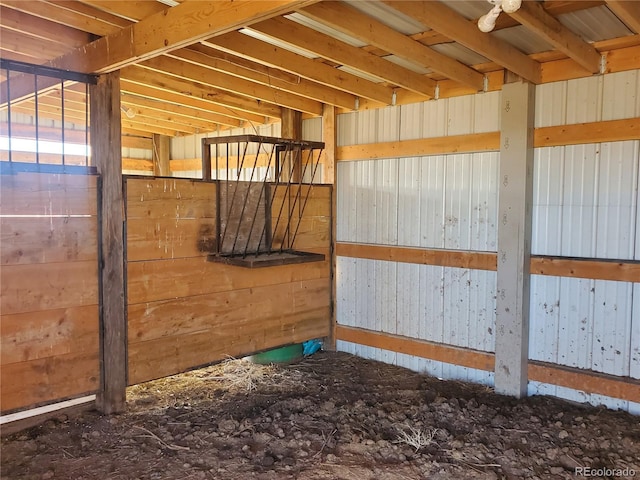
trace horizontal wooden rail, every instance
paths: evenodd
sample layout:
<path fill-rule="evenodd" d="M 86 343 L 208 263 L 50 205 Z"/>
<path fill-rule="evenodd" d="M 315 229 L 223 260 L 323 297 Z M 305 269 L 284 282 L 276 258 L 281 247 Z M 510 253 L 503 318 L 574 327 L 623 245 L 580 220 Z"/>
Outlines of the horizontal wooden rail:
<path fill-rule="evenodd" d="M 353 343 L 456 365 L 486 371 L 493 371 L 495 367 L 495 357 L 493 353 L 469 349 L 396 335 L 359 328 L 337 325 L 336 330 L 337 340 Z M 620 377 L 592 371 L 534 361 L 529 361 L 528 372 L 529 380 L 565 387 L 591 394 L 605 395 L 614 398 L 636 402 L 640 402 L 640 381 L 626 377 Z"/>
<path fill-rule="evenodd" d="M 341 161 L 366 160 L 373 160 L 387 158 L 395 158 L 491 151 L 498 151 L 500 147 L 500 133 L 495 131 L 486 133 L 450 136 L 345 146 L 337 147 L 337 159 Z M 534 147 L 545 147 L 633 140 L 639 140 L 640 118 L 627 119 L 536 128 L 534 134 Z"/>
<path fill-rule="evenodd" d="M 565 387 L 588 393 L 598 394 L 629 401 L 640 402 L 640 381 L 626 377 L 618 377 L 597 372 L 534 361 L 530 361 L 528 368 L 529 380 Z"/>
<path fill-rule="evenodd" d="M 536 256 L 531 258 L 531 274 L 592 279 L 617 281 L 626 282 L 640 282 L 640 261 L 626 260 L 614 260 L 585 258 L 551 257 Z"/>
<path fill-rule="evenodd" d="M 422 340 L 347 326 L 337 325 L 336 332 L 337 340 L 345 341 L 405 354 L 471 368 L 487 371 L 493 371 L 495 363 L 494 354 L 489 352 L 485 352 Z"/>
<path fill-rule="evenodd" d="M 439 137 L 400 141 L 344 146 L 337 148 L 337 159 L 343 161 L 360 160 L 364 159 L 371 160 L 377 159 L 422 156 L 443 154 L 476 152 L 485 151 L 497 151 L 500 147 L 499 131 L 486 133 Z"/>
<path fill-rule="evenodd" d="M 448 267 L 495 271 L 497 267 L 497 255 L 493 252 L 435 249 L 351 243 L 341 243 L 336 243 L 336 255 L 346 257 Z M 640 282 L 640 261 L 631 260 L 541 256 L 532 256 L 530 263 L 530 274 L 564 277 L 569 277 L 627 282 Z"/>
<path fill-rule="evenodd" d="M 336 243 L 336 255 L 340 256 L 376 260 L 450 267 L 486 270 L 496 270 L 496 253 L 488 252 L 476 252 L 456 250 L 432 249 L 350 243 L 349 243 Z"/>

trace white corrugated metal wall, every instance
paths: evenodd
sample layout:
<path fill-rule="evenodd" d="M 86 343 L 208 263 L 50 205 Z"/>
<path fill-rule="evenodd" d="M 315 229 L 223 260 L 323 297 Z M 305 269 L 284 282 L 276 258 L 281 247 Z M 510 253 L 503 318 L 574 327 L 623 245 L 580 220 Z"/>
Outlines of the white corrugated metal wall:
<path fill-rule="evenodd" d="M 532 254 L 631 260 L 640 259 L 640 225 L 638 207 L 640 151 L 640 141 L 619 142 L 535 149 L 533 231 Z M 543 361 L 622 376 L 640 377 L 640 284 L 621 282 L 533 275 L 532 279 L 531 302 L 530 358 Z M 640 117 L 640 72 L 632 71 L 608 75 L 542 85 L 537 88 L 536 111 L 536 127 Z M 640 405 L 531 381 L 529 393 L 542 393 L 624 409 L 640 413 Z"/>
<path fill-rule="evenodd" d="M 498 153 L 479 153 L 475 154 L 444 155 L 368 161 L 338 163 L 338 188 L 337 241 L 418 247 L 496 251 L 496 231 Z M 495 272 L 337 257 L 337 320 L 341 324 L 487 351 L 494 350 Z M 338 117 L 338 142 L 340 146 L 357 144 L 476 133 L 499 130 L 499 93 L 495 92 L 342 115 Z M 492 373 L 385 351 L 380 349 L 339 342 L 339 348 L 360 355 L 394 363 L 442 377 L 491 383 Z"/>
<path fill-rule="evenodd" d="M 497 185 L 499 152 L 379 160 L 341 162 L 338 166 L 337 241 L 343 242 L 486 251 L 496 252 Z M 627 259 L 638 259 L 640 248 L 638 196 L 639 141 L 536 149 L 532 254 Z M 487 351 L 494 351 L 496 272 L 337 257 L 337 321 L 341 324 Z M 628 283 L 543 276 L 532 276 L 530 358 L 640 379 L 640 285 Z M 337 118 L 339 146 L 475 133 L 499 130 L 499 92 L 495 92 L 341 115 Z M 640 117 L 640 73 L 634 71 L 538 86 L 537 92 L 536 127 Z M 493 374 L 339 341 L 341 350 L 429 372 L 440 377 L 465 379 L 491 384 Z M 640 405 L 533 382 L 529 393 L 545 393 L 640 412 Z"/>

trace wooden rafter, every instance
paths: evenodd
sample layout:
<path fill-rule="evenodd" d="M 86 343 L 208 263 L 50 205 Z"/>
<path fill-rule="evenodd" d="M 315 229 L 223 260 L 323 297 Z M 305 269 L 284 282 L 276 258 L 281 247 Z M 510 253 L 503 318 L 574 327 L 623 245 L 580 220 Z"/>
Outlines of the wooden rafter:
<path fill-rule="evenodd" d="M 355 95 L 367 98 L 387 104 L 392 103 L 393 90 L 386 86 L 372 82 L 313 60 L 279 47 L 271 45 L 238 32 L 233 32 L 207 40 L 206 44 L 216 48 L 290 72 L 318 83 L 343 90 Z"/>
<path fill-rule="evenodd" d="M 636 1 L 622 0 L 607 0 L 606 3 L 610 10 L 629 28 L 636 33 L 640 33 L 640 2 Z"/>
<path fill-rule="evenodd" d="M 49 62 L 52 67 L 87 73 L 104 73 L 189 45 L 206 38 L 222 34 L 312 3 L 317 0 L 221 0 L 216 2 L 186 2 L 150 16 L 117 32 L 97 40 L 88 45 Z"/>
<path fill-rule="evenodd" d="M 236 77 L 179 59 L 169 57 L 164 55 L 145 61 L 138 65 L 181 78 L 186 78 L 199 83 L 230 92 L 234 92 L 247 97 L 276 105 L 299 110 L 316 115 L 320 115 L 322 111 L 322 106 L 320 102 L 306 98 L 270 87 Z"/>
<path fill-rule="evenodd" d="M 521 7 L 515 12 L 509 15 L 533 32 L 551 44 L 571 58 L 588 71 L 592 73 L 598 73 L 600 70 L 600 55 L 593 46 L 583 40 L 562 24 L 545 10 L 537 1 L 523 1 Z"/>
<path fill-rule="evenodd" d="M 335 2 L 322 2 L 324 3 L 310 6 L 299 12 L 369 44 L 417 64 L 431 69 L 453 80 L 479 90 L 483 89 L 483 75 L 469 67 L 454 59 L 438 52 L 416 41 L 370 17 L 344 4 Z"/>
<path fill-rule="evenodd" d="M 174 51 L 167 55 L 240 79 L 245 82 L 250 81 L 271 89 L 271 93 L 263 100 L 274 103 L 274 98 L 278 98 L 280 92 L 286 92 L 319 102 L 326 103 L 350 109 L 354 106 L 356 97 L 352 94 L 311 81 L 292 74 L 271 68 L 267 73 L 260 72 L 260 64 L 239 58 L 231 59 L 231 55 L 226 54 L 217 50 L 198 44 L 187 48 Z M 296 108 L 301 111 L 305 111 L 304 108 Z M 238 60 L 244 63 L 239 65 Z"/>
<path fill-rule="evenodd" d="M 224 107 L 237 114 L 245 112 L 265 117 L 280 118 L 280 108 L 274 105 L 266 104 L 234 94 L 207 87 L 197 82 L 160 73 L 151 71 L 138 66 L 131 66 L 122 69 L 122 79 L 164 90 L 168 92 L 189 92 L 189 96 L 204 99 Z"/>
<path fill-rule="evenodd" d="M 156 86 L 137 83 L 128 79 L 124 78 L 121 81 L 121 88 L 122 92 L 130 93 L 152 99 L 156 99 L 165 103 L 175 104 L 175 105 L 192 107 L 198 110 L 214 113 L 234 119 L 259 123 L 263 123 L 267 117 L 263 115 L 253 114 L 243 111 L 237 111 L 224 105 L 218 104 L 203 98 L 198 98 L 185 92 L 173 92 Z"/>
<path fill-rule="evenodd" d="M 507 43 L 497 38 L 479 31 L 475 25 L 471 26 L 466 19 L 444 4 L 438 1 L 417 2 L 409 1 L 392 1 L 386 0 L 385 3 L 427 25 L 455 41 L 496 62 L 513 72 L 530 81 L 537 84 L 541 82 L 541 71 L 540 64 Z"/>
<path fill-rule="evenodd" d="M 141 96 L 123 93 L 121 100 L 124 106 L 138 108 L 144 111 L 163 112 L 167 112 L 182 117 L 189 121 L 193 120 L 225 125 L 232 127 L 239 127 L 242 123 L 237 119 L 233 119 L 226 116 L 194 108 L 185 106 L 147 98 Z"/>
<path fill-rule="evenodd" d="M 3 5 L 8 7 L 40 18 L 48 20 L 99 36 L 109 35 L 117 32 L 131 23 L 129 21 L 86 5 L 76 2 L 61 1 L 57 2 L 10 0 L 3 0 Z"/>
<path fill-rule="evenodd" d="M 362 71 L 379 77 L 391 83 L 429 97 L 433 97 L 435 93 L 436 82 L 425 76 L 399 66 L 370 53 L 282 17 L 278 17 L 252 25 L 251 28 L 300 48 L 312 51 L 324 58 L 343 65 L 347 65 Z"/>

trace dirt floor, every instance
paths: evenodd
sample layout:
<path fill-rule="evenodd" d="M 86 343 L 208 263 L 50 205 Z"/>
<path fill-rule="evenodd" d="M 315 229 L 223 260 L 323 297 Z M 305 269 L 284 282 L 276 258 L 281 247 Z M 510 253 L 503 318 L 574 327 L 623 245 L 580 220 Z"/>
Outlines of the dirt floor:
<path fill-rule="evenodd" d="M 496 395 L 486 387 L 443 381 L 400 368 L 339 353 L 322 353 L 288 366 L 261 366 L 237 360 L 137 386 L 128 391 L 128 413 L 108 418 L 91 411 L 72 418 L 63 416 L 2 440 L 1 479 L 306 479 L 497 479 L 634 478 L 640 478 L 640 422 L 637 416 L 595 408 L 588 408 L 541 396 L 518 401 Z"/>

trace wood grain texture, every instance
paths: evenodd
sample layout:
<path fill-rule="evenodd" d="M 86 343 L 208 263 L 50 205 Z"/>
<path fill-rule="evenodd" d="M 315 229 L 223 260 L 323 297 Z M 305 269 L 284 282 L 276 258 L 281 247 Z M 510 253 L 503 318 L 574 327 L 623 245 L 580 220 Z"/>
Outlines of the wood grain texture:
<path fill-rule="evenodd" d="M 191 219 L 208 218 L 215 218 L 216 185 L 188 179 L 153 179 L 128 177 L 126 181 L 127 202 L 126 211 L 127 219 L 138 218 L 187 218 Z"/>
<path fill-rule="evenodd" d="M 98 305 L 92 305 L 66 308 L 0 316 L 0 364 L 4 366 L 10 363 L 15 363 L 81 352 L 92 352 L 97 354 L 99 347 Z"/>
<path fill-rule="evenodd" d="M 205 257 L 193 257 L 168 260 L 160 260 L 128 263 L 128 301 L 129 305 L 173 298 L 182 298 L 219 292 L 250 288 L 256 286 L 284 284 L 319 278 L 328 278 L 328 262 L 316 262 L 305 265 L 290 265 L 250 270 L 232 266 L 207 262 Z M 202 279 L 212 279 L 206 282 Z"/>
<path fill-rule="evenodd" d="M 3 414 L 16 409 L 30 408 L 58 400 L 95 393 L 99 384 L 99 364 L 98 351 L 93 352 L 78 352 L 5 365 L 0 367 L 0 382 L 2 386 L 0 397 L 0 410 Z"/>
<path fill-rule="evenodd" d="M 97 262 L 93 260 L 76 262 L 15 265 L 4 265 L 0 270 L 0 281 L 1 287 L 0 309 L 3 315 L 31 312 L 77 306 L 98 304 L 98 276 Z"/>
<path fill-rule="evenodd" d="M 126 401 L 126 345 L 127 325 L 125 303 L 124 242 L 124 200 L 122 180 L 120 78 L 119 71 L 99 77 L 96 85 L 90 85 L 91 111 L 91 139 L 92 157 L 102 178 L 100 246 L 102 254 L 101 263 L 101 347 L 100 351 L 101 371 L 101 383 L 96 405 L 104 413 L 109 414 L 124 411 Z"/>
<path fill-rule="evenodd" d="M 97 215 L 97 176 L 29 173 L 17 173 L 13 175 L 0 175 L 0 189 L 1 211 L 2 215 L 41 215 L 45 216 L 58 215 L 88 215 L 93 216 Z"/>
<path fill-rule="evenodd" d="M 85 261 L 92 260 L 97 262 L 97 217 L 31 218 L 14 218 L 0 218 L 0 239 L 2 246 L 0 253 L 0 265 L 47 263 Z"/>

